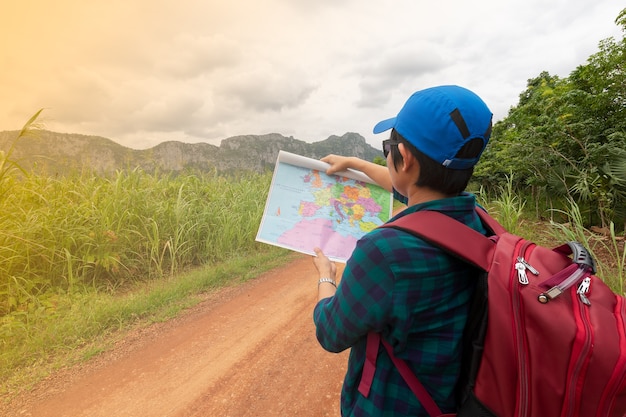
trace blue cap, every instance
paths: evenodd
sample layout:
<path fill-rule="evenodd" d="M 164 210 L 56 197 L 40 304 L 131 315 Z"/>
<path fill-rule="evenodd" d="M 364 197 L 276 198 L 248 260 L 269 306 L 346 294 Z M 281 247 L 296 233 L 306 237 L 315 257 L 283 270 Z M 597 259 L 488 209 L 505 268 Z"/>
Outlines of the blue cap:
<path fill-rule="evenodd" d="M 479 96 L 465 88 L 451 85 L 434 87 L 415 92 L 407 101 L 396 117 L 379 122 L 373 129 L 373 133 L 380 133 L 393 128 L 403 137 L 420 151 L 449 169 L 465 169 L 473 167 L 478 161 L 491 135 L 492 113 Z M 481 151 L 475 158 L 467 159 L 459 159 L 454 157 L 464 145 L 476 137 L 484 141 Z"/>

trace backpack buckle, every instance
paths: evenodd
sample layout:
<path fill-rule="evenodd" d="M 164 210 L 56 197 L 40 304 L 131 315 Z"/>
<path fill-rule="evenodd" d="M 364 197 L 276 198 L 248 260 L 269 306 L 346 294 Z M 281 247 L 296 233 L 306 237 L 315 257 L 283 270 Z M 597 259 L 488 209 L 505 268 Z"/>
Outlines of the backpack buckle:
<path fill-rule="evenodd" d="M 596 273 L 596 266 L 595 261 L 587 249 L 583 245 L 575 241 L 571 241 L 567 243 L 572 252 L 573 258 L 573 262 L 589 270 L 594 274 Z"/>

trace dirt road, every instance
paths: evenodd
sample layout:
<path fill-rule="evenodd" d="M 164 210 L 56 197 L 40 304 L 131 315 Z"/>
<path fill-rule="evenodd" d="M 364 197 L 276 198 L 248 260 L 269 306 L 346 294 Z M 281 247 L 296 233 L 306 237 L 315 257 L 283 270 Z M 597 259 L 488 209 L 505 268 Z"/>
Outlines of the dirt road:
<path fill-rule="evenodd" d="M 126 337 L 111 351 L 80 367 L 59 372 L 28 393 L 16 399 L 6 411 L 9 416 L 57 417 L 66 416 L 115 417 L 172 416 L 178 417 L 199 416 L 338 416 L 340 390 L 347 360 L 348 351 L 338 355 L 325 352 L 315 340 L 312 310 L 316 297 L 315 270 L 310 257 L 304 255 L 289 265 L 265 274 L 250 282 L 209 295 L 205 301 L 173 321 L 153 325 Z"/>

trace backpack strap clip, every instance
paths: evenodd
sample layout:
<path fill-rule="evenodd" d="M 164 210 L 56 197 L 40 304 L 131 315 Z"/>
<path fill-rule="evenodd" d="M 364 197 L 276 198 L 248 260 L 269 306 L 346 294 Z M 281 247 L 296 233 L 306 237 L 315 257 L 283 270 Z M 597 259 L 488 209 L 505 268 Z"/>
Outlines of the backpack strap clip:
<path fill-rule="evenodd" d="M 594 274 L 596 273 L 596 266 L 595 261 L 587 249 L 581 244 L 578 242 L 572 241 L 567 243 L 572 253 L 573 257 L 573 261 L 580 266 L 585 268 L 589 270 Z"/>

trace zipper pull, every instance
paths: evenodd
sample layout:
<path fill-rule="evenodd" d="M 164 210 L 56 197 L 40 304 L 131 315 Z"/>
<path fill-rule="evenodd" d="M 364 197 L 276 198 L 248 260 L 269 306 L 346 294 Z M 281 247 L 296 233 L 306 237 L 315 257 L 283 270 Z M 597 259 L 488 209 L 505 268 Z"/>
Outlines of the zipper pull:
<path fill-rule="evenodd" d="M 567 289 L 580 282 L 583 276 L 588 277 L 588 272 L 585 266 L 580 266 L 573 264 L 556 274 L 555 276 L 559 275 L 563 275 L 564 272 L 568 272 L 574 269 L 569 276 L 565 278 L 559 283 L 555 285 L 551 288 L 538 296 L 538 301 L 543 304 L 544 304 L 557 297 Z"/>
<path fill-rule="evenodd" d="M 591 305 L 590 301 L 586 295 L 589 291 L 591 283 L 591 279 L 590 277 L 586 277 L 581 283 L 577 289 L 577 293 L 581 301 L 585 305 L 589 306 Z"/>
<path fill-rule="evenodd" d="M 517 259 L 518 262 L 523 264 L 527 270 L 528 269 L 533 275 L 538 276 L 539 276 L 539 271 L 537 270 L 525 260 L 522 256 L 518 256 Z"/>
<path fill-rule="evenodd" d="M 519 284 L 526 285 L 529 283 L 528 278 L 526 272 L 526 265 L 518 261 L 515 265 L 515 269 L 517 270 Z"/>

